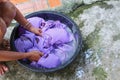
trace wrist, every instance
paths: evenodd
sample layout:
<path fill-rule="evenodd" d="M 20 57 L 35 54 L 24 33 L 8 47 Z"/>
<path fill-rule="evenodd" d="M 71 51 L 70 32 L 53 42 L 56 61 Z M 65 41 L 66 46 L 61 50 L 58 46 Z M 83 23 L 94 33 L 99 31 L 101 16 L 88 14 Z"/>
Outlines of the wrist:
<path fill-rule="evenodd" d="M 27 58 L 28 58 L 32 55 L 28 52 L 26 53 L 24 53 L 24 57 Z"/>
<path fill-rule="evenodd" d="M 31 26 L 32 26 L 30 22 L 28 22 L 22 27 L 24 28 L 28 30 L 29 30 Z"/>

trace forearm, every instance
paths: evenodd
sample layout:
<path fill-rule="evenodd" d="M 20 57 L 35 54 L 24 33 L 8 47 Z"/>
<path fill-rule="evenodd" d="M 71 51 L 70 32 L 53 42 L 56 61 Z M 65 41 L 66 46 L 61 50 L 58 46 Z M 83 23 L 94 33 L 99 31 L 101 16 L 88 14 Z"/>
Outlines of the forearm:
<path fill-rule="evenodd" d="M 25 53 L 16 52 L 8 51 L 0 51 L 0 61 L 9 61 L 21 59 L 26 58 L 28 58 L 30 55 L 27 53 L 23 54 Z"/>
<path fill-rule="evenodd" d="M 24 26 L 25 25 L 28 23 L 27 19 L 23 16 L 21 12 L 16 8 L 16 15 L 14 19 L 20 24 Z"/>
<path fill-rule="evenodd" d="M 37 28 L 35 28 L 31 23 L 30 24 L 28 20 L 27 22 L 27 20 L 17 8 L 15 6 L 16 10 L 16 14 L 14 18 L 16 21 L 26 29 L 29 31 L 41 36 L 41 31 L 42 33 L 41 29 Z"/>
<path fill-rule="evenodd" d="M 26 29 L 31 31 L 32 29 L 32 24 L 30 24 L 27 20 L 17 8 L 16 9 L 16 15 L 14 19 L 21 25 Z"/>

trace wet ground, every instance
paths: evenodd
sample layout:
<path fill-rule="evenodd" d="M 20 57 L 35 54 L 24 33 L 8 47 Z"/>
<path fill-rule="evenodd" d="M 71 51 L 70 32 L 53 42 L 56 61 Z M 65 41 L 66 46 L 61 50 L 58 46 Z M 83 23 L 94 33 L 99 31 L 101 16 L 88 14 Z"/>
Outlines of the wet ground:
<path fill-rule="evenodd" d="M 0 80 L 119 80 L 120 72 L 120 27 L 120 1 L 99 1 L 91 3 L 89 1 L 85 3 L 87 4 L 80 3 L 82 2 L 74 3 L 75 4 L 68 8 L 70 10 L 66 11 L 64 10 L 68 7 L 64 8 L 62 8 L 54 9 L 58 11 L 63 12 L 71 17 L 77 24 L 82 34 L 83 40 L 83 45 L 82 49 L 80 53 L 74 61 L 70 65 L 63 69 L 62 70 L 51 73 L 39 73 L 33 72 L 25 68 L 20 66 L 16 61 L 8 62 L 7 65 L 9 66 L 10 70 L 10 71 L 5 74 L 6 75 L 0 77 Z M 10 27 L 7 34 L 11 33 L 10 30 L 11 29 Z M 7 36 L 5 37 L 9 39 L 9 36 Z"/>

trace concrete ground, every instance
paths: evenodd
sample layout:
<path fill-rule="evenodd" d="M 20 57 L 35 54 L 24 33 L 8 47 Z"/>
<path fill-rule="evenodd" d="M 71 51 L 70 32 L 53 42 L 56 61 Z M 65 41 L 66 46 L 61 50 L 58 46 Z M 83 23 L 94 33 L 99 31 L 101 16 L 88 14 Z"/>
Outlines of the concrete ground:
<path fill-rule="evenodd" d="M 47 10 L 53 10 L 61 12 L 67 15 L 73 19 L 79 27 L 80 30 L 82 34 L 83 40 L 83 47 L 80 53 L 74 61 L 69 65 L 63 69 L 62 70 L 51 73 L 39 73 L 31 71 L 23 67 L 16 62 L 17 61 L 7 62 L 7 64 L 11 70 L 5 74 L 6 75 L 0 76 L 0 80 L 119 80 L 120 72 L 120 26 L 120 1 L 118 0 L 119 1 L 106 0 L 108 1 L 102 0 L 61 0 L 63 5 L 55 8 L 50 8 Z M 10 34 L 12 30 L 13 27 L 9 27 L 6 35 L 5 38 L 8 39 L 10 38 L 8 34 Z"/>

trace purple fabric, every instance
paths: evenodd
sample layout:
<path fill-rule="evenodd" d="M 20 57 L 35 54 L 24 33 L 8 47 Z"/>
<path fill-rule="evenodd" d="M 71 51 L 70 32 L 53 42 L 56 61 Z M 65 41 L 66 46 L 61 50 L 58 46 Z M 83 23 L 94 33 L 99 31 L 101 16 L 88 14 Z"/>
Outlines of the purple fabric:
<path fill-rule="evenodd" d="M 41 57 L 37 63 L 37 64 L 43 66 L 41 67 L 50 68 L 54 68 L 60 65 L 61 63 L 61 62 L 57 56 L 53 54 L 46 54 L 42 57 Z"/>
<path fill-rule="evenodd" d="M 27 52 L 36 51 L 40 51 L 37 47 L 33 47 L 29 49 L 27 49 Z"/>
<path fill-rule="evenodd" d="M 69 42 L 69 36 L 67 32 L 66 33 L 65 29 L 59 28 L 51 28 L 53 29 L 48 29 L 48 30 L 43 33 L 45 33 L 51 36 L 51 44 L 53 45 L 55 43 L 59 42 L 64 43 Z"/>
<path fill-rule="evenodd" d="M 34 27 L 41 28 L 45 25 L 42 24 L 45 24 L 45 20 L 41 18 L 37 17 L 34 17 L 27 19 L 33 26 L 34 24 Z"/>
<path fill-rule="evenodd" d="M 33 26 L 37 28 L 41 28 L 45 25 L 42 24 L 45 24 L 45 20 L 41 18 L 37 17 L 33 17 L 28 19 L 27 20 L 33 25 L 35 25 Z M 23 27 L 22 25 L 19 29 L 19 33 L 20 37 L 22 34 L 27 34 L 25 33 L 29 34 L 27 33 L 31 34 L 32 34 L 32 33 L 21 27 Z"/>
<path fill-rule="evenodd" d="M 67 61 L 68 57 L 69 57 L 71 52 L 73 51 L 70 51 L 74 49 L 73 48 L 72 46 L 67 44 L 63 44 L 62 46 L 58 46 L 54 51 L 56 52 L 54 52 L 56 56 L 58 56 L 61 61 L 61 63 L 65 63 L 63 62 Z M 66 53 L 67 53 L 67 54 L 66 55 Z"/>
<path fill-rule="evenodd" d="M 16 49 L 20 52 L 25 52 L 29 49 L 33 47 L 33 43 L 31 42 L 33 42 L 32 38 L 35 36 L 31 34 L 28 34 L 27 37 L 25 33 L 24 35 L 20 36 L 21 37 L 15 40 L 15 45 Z"/>
<path fill-rule="evenodd" d="M 32 66 L 38 68 L 42 67 L 36 63 L 38 62 L 33 61 L 29 64 Z"/>
<path fill-rule="evenodd" d="M 43 33 L 42 32 L 42 37 L 38 36 L 37 36 L 34 34 L 28 31 L 21 27 L 19 28 L 19 32 L 20 38 L 16 39 L 15 42 L 16 49 L 20 52 L 28 52 L 36 50 L 44 53 L 44 55 L 40 58 L 38 62 L 33 62 L 29 65 L 36 67 L 40 67 L 41 66 L 47 68 L 54 68 L 60 65 L 66 60 L 67 55 L 67 51 L 69 47 L 65 48 L 64 47 L 63 45 L 71 41 L 70 35 L 71 36 L 66 30 L 66 25 L 62 23 L 59 21 L 55 21 L 51 20 L 45 21 L 44 19 L 37 17 L 32 17 L 34 18 L 29 18 L 28 20 L 34 27 L 41 28 Z M 19 46 L 23 45 L 22 46 L 22 47 Z"/>
<path fill-rule="evenodd" d="M 34 47 L 37 47 L 39 50 L 40 51 L 44 53 L 45 54 L 49 53 L 47 54 L 49 54 L 53 48 L 51 44 L 50 46 L 49 37 L 46 37 L 44 34 L 44 37 L 37 36 L 35 37 L 37 40 L 38 41 L 34 41 Z"/>
<path fill-rule="evenodd" d="M 59 21 L 48 20 L 47 22 L 46 20 L 44 27 L 42 27 L 42 31 L 44 32 L 49 29 L 56 28 L 66 28 L 66 25 L 62 23 Z"/>

